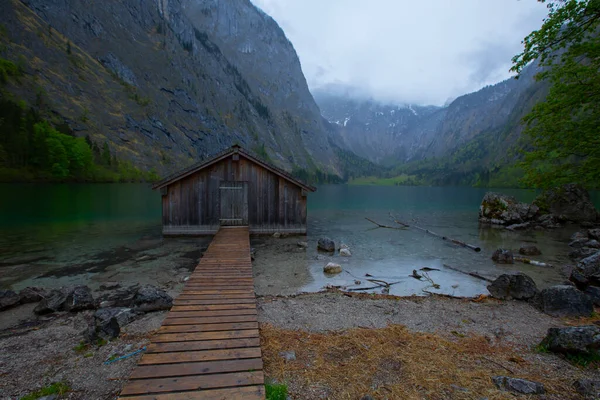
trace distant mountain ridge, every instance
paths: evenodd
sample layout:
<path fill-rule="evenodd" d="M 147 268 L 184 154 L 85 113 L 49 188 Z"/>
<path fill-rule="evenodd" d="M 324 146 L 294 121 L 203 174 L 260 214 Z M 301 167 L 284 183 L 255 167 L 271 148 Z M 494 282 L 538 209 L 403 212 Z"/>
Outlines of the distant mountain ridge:
<path fill-rule="evenodd" d="M 547 83 L 535 81 L 535 75 L 541 70 L 535 63 L 526 68 L 518 79 L 512 78 L 459 97 L 444 107 L 405 105 L 400 106 L 381 104 L 371 100 L 358 100 L 345 96 L 318 91 L 314 94 L 325 118 L 335 126 L 331 135 L 336 144 L 376 163 L 389 166 L 406 164 L 410 165 L 427 160 L 453 161 L 446 164 L 446 168 L 473 172 L 493 165 L 505 163 L 510 155 L 506 152 L 519 138 L 523 128 L 520 122 L 533 106 L 546 95 Z M 476 146 L 477 152 L 467 152 Z M 437 183 L 444 184 L 443 179 Z"/>

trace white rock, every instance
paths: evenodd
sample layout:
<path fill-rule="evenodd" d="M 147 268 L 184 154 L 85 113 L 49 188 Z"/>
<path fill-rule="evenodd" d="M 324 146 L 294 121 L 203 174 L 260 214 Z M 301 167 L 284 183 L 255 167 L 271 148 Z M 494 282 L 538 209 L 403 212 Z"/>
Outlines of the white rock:
<path fill-rule="evenodd" d="M 342 272 L 342 268 L 341 265 L 335 263 L 329 262 L 324 268 L 324 272 L 328 274 L 338 274 Z"/>
<path fill-rule="evenodd" d="M 350 257 L 352 255 L 349 249 L 345 248 L 341 248 L 339 252 L 340 256 L 346 257 Z"/>

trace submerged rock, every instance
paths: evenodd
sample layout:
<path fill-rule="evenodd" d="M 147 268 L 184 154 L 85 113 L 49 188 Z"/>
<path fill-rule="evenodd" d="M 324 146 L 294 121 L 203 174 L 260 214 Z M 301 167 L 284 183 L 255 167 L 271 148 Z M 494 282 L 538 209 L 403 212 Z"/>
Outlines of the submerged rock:
<path fill-rule="evenodd" d="M 328 252 L 334 252 L 335 250 L 335 242 L 329 238 L 327 237 L 323 237 L 318 240 L 317 246 L 319 250 L 322 250 Z"/>
<path fill-rule="evenodd" d="M 151 285 L 145 285 L 140 287 L 133 299 L 134 310 L 146 312 L 164 310 L 169 310 L 173 304 L 173 299 L 166 291 Z"/>
<path fill-rule="evenodd" d="M 536 382 L 523 379 L 509 377 L 503 376 L 496 376 L 491 379 L 497 387 L 501 390 L 508 391 L 521 394 L 542 394 L 545 392 L 543 384 Z"/>
<path fill-rule="evenodd" d="M 514 258 L 513 253 L 509 250 L 501 249 L 497 249 L 492 256 L 492 260 L 496 262 L 496 263 L 505 264 L 513 264 L 514 262 Z"/>
<path fill-rule="evenodd" d="M 105 282 L 99 286 L 99 289 L 103 291 L 114 290 L 119 288 L 122 286 L 117 282 Z"/>
<path fill-rule="evenodd" d="M 542 253 L 536 246 L 532 245 L 527 245 L 529 246 L 522 246 L 519 250 L 519 254 L 523 255 L 534 256 L 541 255 Z"/>
<path fill-rule="evenodd" d="M 298 242 L 297 245 L 299 248 L 304 249 L 308 248 L 308 243 L 306 242 Z"/>
<path fill-rule="evenodd" d="M 47 292 L 43 288 L 37 287 L 26 287 L 19 292 L 19 298 L 21 304 L 33 303 L 41 301 L 45 297 L 47 296 Z"/>
<path fill-rule="evenodd" d="M 339 251 L 340 256 L 347 257 L 351 257 L 351 251 L 347 248 L 341 248 Z"/>
<path fill-rule="evenodd" d="M 20 304 L 20 299 L 18 294 L 11 290 L 0 290 L 0 311 L 2 311 Z"/>
<path fill-rule="evenodd" d="M 325 273 L 330 274 L 332 275 L 341 273 L 342 272 L 342 268 L 341 265 L 334 263 L 329 262 L 323 269 Z"/>
<path fill-rule="evenodd" d="M 548 190 L 541 194 L 534 200 L 533 204 L 538 206 L 542 212 L 562 216 L 567 220 L 573 222 L 595 222 L 598 218 L 598 213 L 592 202 L 588 191 L 580 185 L 574 184 L 567 184 L 560 187 Z"/>
<path fill-rule="evenodd" d="M 567 317 L 590 316 L 593 311 L 593 303 L 589 296 L 580 291 L 575 286 L 559 285 L 542 290 L 540 294 L 536 297 L 535 301 L 540 309 L 546 314 L 557 317 Z"/>
<path fill-rule="evenodd" d="M 535 282 L 528 276 L 524 274 L 517 274 L 511 275 L 507 274 L 503 274 L 486 287 L 493 297 L 500 299 L 510 299 L 527 300 L 533 298 L 538 292 Z"/>
<path fill-rule="evenodd" d="M 596 354 L 600 346 L 600 327 L 592 324 L 587 326 L 583 326 L 559 328 L 550 328 L 542 342 L 542 345 L 551 351 L 559 353 L 572 354 Z"/>

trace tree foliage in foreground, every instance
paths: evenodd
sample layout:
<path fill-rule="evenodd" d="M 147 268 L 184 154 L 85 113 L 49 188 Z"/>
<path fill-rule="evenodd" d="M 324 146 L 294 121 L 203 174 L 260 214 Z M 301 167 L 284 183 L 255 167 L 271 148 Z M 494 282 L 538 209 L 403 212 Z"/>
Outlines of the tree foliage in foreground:
<path fill-rule="evenodd" d="M 600 0 L 567 0 L 555 1 L 537 0 L 547 4 L 550 13 L 540 29 L 533 32 L 524 39 L 524 51 L 513 58 L 513 71 L 519 72 L 531 61 L 538 60 L 546 69 L 538 75 L 538 79 L 547 79 L 552 85 L 545 101 L 537 104 L 524 120 L 526 124 L 525 134 L 531 139 L 532 148 L 526 152 L 523 164 L 525 171 L 524 184 L 536 187 L 548 187 L 571 182 L 581 183 L 589 187 L 598 187 L 600 183 L 600 40 L 599 36 L 600 22 Z"/>

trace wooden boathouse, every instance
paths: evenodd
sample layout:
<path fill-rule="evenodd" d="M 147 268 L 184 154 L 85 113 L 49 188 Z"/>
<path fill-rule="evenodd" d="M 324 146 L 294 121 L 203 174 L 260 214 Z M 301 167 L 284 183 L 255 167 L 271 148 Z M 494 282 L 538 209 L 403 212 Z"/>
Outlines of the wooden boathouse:
<path fill-rule="evenodd" d="M 163 235 L 211 235 L 216 233 L 221 226 L 248 226 L 251 234 L 269 234 L 277 232 L 295 234 L 305 234 L 307 229 L 307 194 L 317 189 L 295 178 L 288 173 L 262 160 L 256 155 L 235 144 L 230 148 L 208 159 L 193 165 L 170 176 L 155 184 L 152 189 L 160 189 L 162 196 L 162 211 Z"/>

